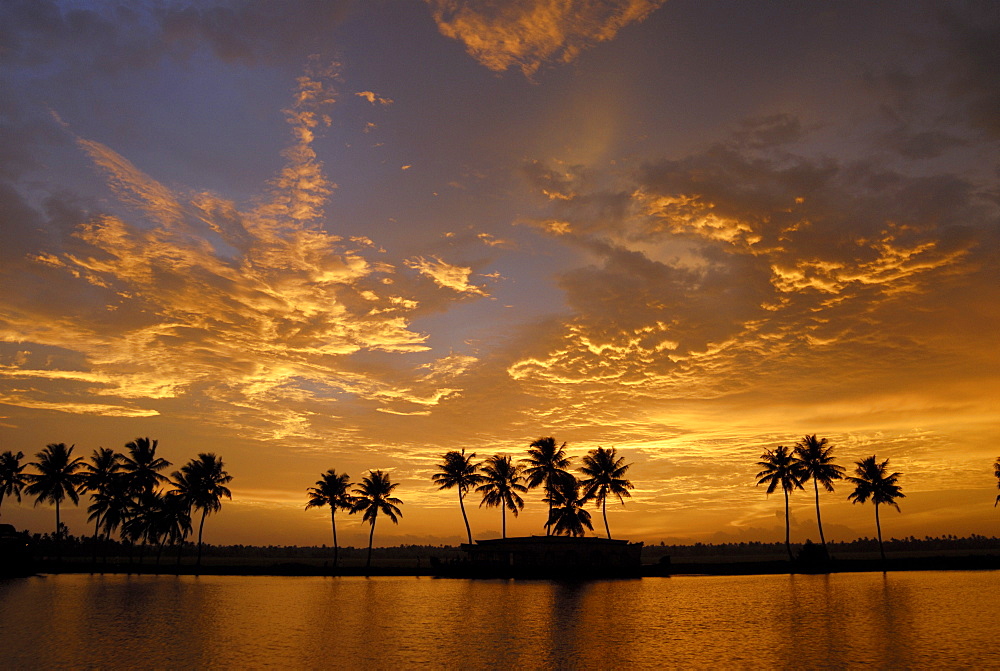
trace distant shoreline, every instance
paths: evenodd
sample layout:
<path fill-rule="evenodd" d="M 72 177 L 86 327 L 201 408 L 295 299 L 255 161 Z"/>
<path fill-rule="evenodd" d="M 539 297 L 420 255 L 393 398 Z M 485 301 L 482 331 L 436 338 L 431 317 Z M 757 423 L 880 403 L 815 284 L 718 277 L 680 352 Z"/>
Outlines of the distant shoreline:
<path fill-rule="evenodd" d="M 676 576 L 721 576 L 915 571 L 1000 570 L 1000 554 L 971 554 L 962 556 L 890 557 L 884 563 L 877 559 L 834 559 L 822 564 L 806 564 L 784 560 L 752 561 L 704 561 L 646 564 L 630 575 L 605 575 L 595 572 L 569 577 L 595 579 L 625 577 L 632 578 Z M 157 575 L 161 576 L 190 575 L 217 576 L 223 575 L 240 576 L 384 577 L 497 578 L 561 578 L 565 575 L 506 576 L 477 570 L 464 565 L 433 567 L 429 566 L 381 565 L 367 569 L 362 566 L 339 567 L 334 573 L 330 567 L 300 562 L 276 562 L 269 565 L 248 566 L 222 563 L 205 565 L 198 569 L 192 565 L 140 565 L 71 563 L 58 568 L 51 566 L 38 566 L 35 575 L 65 574 L 122 575 Z"/>

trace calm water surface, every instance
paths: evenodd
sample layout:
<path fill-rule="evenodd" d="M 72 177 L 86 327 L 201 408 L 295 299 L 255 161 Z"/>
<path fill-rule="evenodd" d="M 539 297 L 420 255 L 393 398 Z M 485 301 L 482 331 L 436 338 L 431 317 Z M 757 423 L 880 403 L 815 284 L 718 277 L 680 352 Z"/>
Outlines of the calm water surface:
<path fill-rule="evenodd" d="M 0 668 L 279 668 L 302 669 L 333 668 L 696 668 L 1000 668 L 997 628 L 1000 621 L 1000 572 L 909 572 L 796 576 L 679 577 L 569 583 L 541 581 L 457 580 L 422 578 L 169 577 L 64 575 L 0 581 Z"/>

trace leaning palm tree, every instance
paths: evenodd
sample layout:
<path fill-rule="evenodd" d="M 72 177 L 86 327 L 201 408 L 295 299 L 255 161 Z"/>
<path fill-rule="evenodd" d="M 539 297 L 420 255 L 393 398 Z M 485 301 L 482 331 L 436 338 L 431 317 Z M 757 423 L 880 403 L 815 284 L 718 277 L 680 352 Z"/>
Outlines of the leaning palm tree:
<path fill-rule="evenodd" d="M 19 503 L 21 499 L 21 491 L 27 483 L 26 474 L 23 472 L 27 464 L 20 464 L 21 460 L 24 456 L 22 452 L 5 451 L 0 456 L 0 508 L 2 508 L 2 503 L 5 496 L 15 496 Z"/>
<path fill-rule="evenodd" d="M 527 458 L 520 460 L 525 467 L 525 472 L 528 488 L 543 486 L 546 496 L 544 500 L 549 502 L 549 518 L 551 518 L 553 504 L 552 502 L 554 487 L 562 480 L 576 479 L 565 469 L 570 467 L 572 458 L 567 456 L 565 452 L 566 442 L 559 446 L 553 437 L 542 437 L 530 443 Z M 551 535 L 551 526 L 546 522 L 547 535 Z"/>
<path fill-rule="evenodd" d="M 519 493 L 527 492 L 527 487 L 521 483 L 524 479 L 523 474 L 523 465 L 515 464 L 510 456 L 497 454 L 487 458 L 481 469 L 482 477 L 482 484 L 476 488 L 477 492 L 482 494 L 483 498 L 480 504 L 489 507 L 500 506 L 502 513 L 502 537 L 506 539 L 506 511 L 510 510 L 516 517 L 524 506 L 524 502 Z"/>
<path fill-rule="evenodd" d="M 762 455 L 757 465 L 763 469 L 754 477 L 758 478 L 757 485 L 767 484 L 766 495 L 772 494 L 780 485 L 784 495 L 785 505 L 786 548 L 790 560 L 794 559 L 791 549 L 790 538 L 789 493 L 795 489 L 803 489 L 802 484 L 805 476 L 801 468 L 801 464 L 792 450 L 784 446 L 780 446 L 773 451 L 769 450 Z"/>
<path fill-rule="evenodd" d="M 79 502 L 78 489 L 80 482 L 80 476 L 78 472 L 82 465 L 82 458 L 72 456 L 74 445 L 68 447 L 63 443 L 52 443 L 36 455 L 37 461 L 28 464 L 36 469 L 38 473 L 29 473 L 26 477 L 28 483 L 24 490 L 27 494 L 36 496 L 35 506 L 42 501 L 54 503 L 56 515 L 56 532 L 55 536 L 58 559 L 61 560 L 60 540 L 61 536 L 60 503 L 67 498 L 75 504 Z"/>
<path fill-rule="evenodd" d="M 121 455 L 108 448 L 99 448 L 93 451 L 89 463 L 84 463 L 80 490 L 91 494 L 93 499 L 94 495 L 107 491 L 117 477 L 120 465 Z M 93 552 L 93 561 L 96 565 L 98 538 L 100 533 L 101 513 L 98 512 L 87 518 L 94 521 Z"/>
<path fill-rule="evenodd" d="M 825 553 L 826 549 L 825 538 L 821 521 L 819 501 L 819 485 L 823 484 L 825 491 L 834 492 L 833 481 L 843 478 L 844 468 L 833 462 L 832 447 L 825 438 L 818 439 L 815 434 L 806 436 L 795 445 L 795 454 L 799 461 L 806 480 L 812 479 L 815 491 L 817 522 L 821 543 Z"/>
<path fill-rule="evenodd" d="M 232 480 L 232 476 L 225 471 L 223 461 L 213 453 L 200 453 L 197 458 L 190 461 L 181 468 L 190 489 L 185 495 L 190 506 L 195 509 L 200 509 L 202 513 L 199 528 L 196 566 L 200 567 L 204 524 L 207 515 L 221 510 L 223 496 L 232 499 L 231 491 L 225 486 Z"/>
<path fill-rule="evenodd" d="M 629 490 L 634 488 L 632 483 L 623 477 L 632 464 L 624 464 L 624 457 L 618 457 L 615 448 L 606 449 L 599 447 L 583 457 L 583 465 L 580 470 L 587 478 L 581 481 L 581 485 L 584 489 L 584 498 L 588 500 L 593 499 L 601 508 L 608 538 L 611 539 L 606 512 L 606 501 L 609 494 L 615 497 L 624 505 L 623 497 L 631 497 Z"/>
<path fill-rule="evenodd" d="M 467 532 L 468 544 L 472 544 L 471 530 L 464 505 L 464 497 L 469 489 L 481 483 L 484 479 L 478 472 L 480 465 L 472 462 L 477 453 L 472 453 L 466 456 L 464 448 L 461 452 L 455 451 L 450 451 L 443 455 L 444 462 L 438 465 L 440 472 L 433 474 L 431 478 L 433 483 L 437 485 L 439 490 L 456 488 L 458 491 L 460 507 Z"/>
<path fill-rule="evenodd" d="M 363 521 L 368 522 L 371 526 L 366 568 L 370 568 L 374 533 L 377 518 L 380 512 L 390 518 L 396 525 L 402 514 L 398 506 L 404 504 L 401 500 L 390 495 L 399 484 L 390 482 L 389 475 L 380 470 L 374 470 L 369 472 L 368 476 L 363 477 L 361 483 L 355 486 L 355 502 L 351 514 L 363 512 Z"/>
<path fill-rule="evenodd" d="M 129 453 L 121 458 L 121 470 L 128 474 L 134 492 L 137 496 L 141 494 L 150 492 L 159 485 L 167 481 L 167 477 L 159 472 L 170 466 L 170 462 L 162 458 L 156 456 L 158 441 L 140 437 L 124 445 Z"/>
<path fill-rule="evenodd" d="M 332 527 L 334 556 L 332 564 L 335 569 L 338 565 L 339 547 L 337 537 L 335 514 L 338 509 L 348 511 L 354 507 L 354 497 L 350 495 L 349 490 L 352 485 L 348 474 L 339 474 L 333 469 L 329 469 L 326 473 L 322 474 L 321 479 L 316 482 L 316 486 L 307 490 L 308 500 L 306 509 L 329 505 L 331 512 L 331 523 Z"/>
<path fill-rule="evenodd" d="M 593 527 L 590 514 L 585 508 L 588 498 L 580 495 L 580 484 L 573 475 L 558 479 L 553 487 L 547 500 L 550 505 L 549 519 L 546 526 L 556 535 L 564 534 L 576 537 L 581 537 L 585 535 L 584 527 L 592 531 Z"/>
<path fill-rule="evenodd" d="M 999 456 L 994 465 L 995 477 L 998 479 L 998 489 L 1000 489 L 1000 458 Z M 1000 504 L 1000 495 L 998 495 L 995 501 L 994 507 L 996 507 L 999 502 Z"/>
<path fill-rule="evenodd" d="M 848 499 L 855 503 L 864 503 L 870 498 L 874 505 L 880 554 L 883 563 L 885 560 L 879 516 L 879 504 L 893 505 L 899 512 L 899 507 L 895 500 L 899 498 L 906 498 L 897 482 L 901 474 L 897 472 L 888 473 L 888 459 L 880 463 L 876 459 L 876 455 L 872 456 L 856 462 L 855 476 L 845 478 L 855 486 L 855 491 L 848 495 Z"/>

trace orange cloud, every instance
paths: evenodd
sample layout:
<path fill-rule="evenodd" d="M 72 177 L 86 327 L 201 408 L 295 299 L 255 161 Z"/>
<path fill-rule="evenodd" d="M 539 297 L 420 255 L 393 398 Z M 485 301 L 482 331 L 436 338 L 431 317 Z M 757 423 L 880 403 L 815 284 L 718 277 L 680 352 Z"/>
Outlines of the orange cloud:
<path fill-rule="evenodd" d="M 544 64 L 550 62 L 570 63 L 584 50 L 596 44 L 613 39 L 621 29 L 630 24 L 641 21 L 663 4 L 664 0 L 478 0 L 470 1 L 448 0 L 427 0 L 440 32 L 447 37 L 463 42 L 469 54 L 489 69 L 500 72 L 516 66 L 528 77 Z"/>

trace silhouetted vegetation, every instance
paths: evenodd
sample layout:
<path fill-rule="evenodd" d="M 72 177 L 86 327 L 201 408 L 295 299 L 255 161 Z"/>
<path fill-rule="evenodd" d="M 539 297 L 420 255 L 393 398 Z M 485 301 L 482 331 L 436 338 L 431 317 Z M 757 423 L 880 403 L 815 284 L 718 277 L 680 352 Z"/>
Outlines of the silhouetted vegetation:
<path fill-rule="evenodd" d="M 361 483 L 355 487 L 355 498 L 351 514 L 363 512 L 363 520 L 369 523 L 371 527 L 369 538 L 368 555 L 366 567 L 371 567 L 372 549 L 375 527 L 379 512 L 388 517 L 394 524 L 398 524 L 398 519 L 402 514 L 398 506 L 403 504 L 402 500 L 390 496 L 399 484 L 390 482 L 388 474 L 380 470 L 373 470 L 363 478 Z"/>
<path fill-rule="evenodd" d="M 200 561 L 205 516 L 221 509 L 221 497 L 231 498 L 231 492 L 224 486 L 233 479 L 224 469 L 223 462 L 215 454 L 203 453 L 186 464 L 169 479 L 161 472 L 170 466 L 170 462 L 156 455 L 158 441 L 147 438 L 138 438 L 126 444 L 124 454 L 103 447 L 94 450 L 88 462 L 73 456 L 74 447 L 54 442 L 38 453 L 36 461 L 29 464 L 36 471 L 4 476 L 5 492 L 19 494 L 18 477 L 25 493 L 36 497 L 36 503 L 53 503 L 56 511 L 56 531 L 41 544 L 60 558 L 60 538 L 66 535 L 66 528 L 61 521 L 61 505 L 66 499 L 78 505 L 80 494 L 89 494 L 88 521 L 94 522 L 94 533 L 87 545 L 92 553 L 92 563 L 96 564 L 98 552 L 103 547 L 105 557 L 126 545 L 131 562 L 133 546 L 140 544 L 140 562 L 146 548 L 156 549 L 157 561 L 168 543 L 179 551 L 191 530 L 191 510 L 201 510 L 198 544 Z M 7 459 L 4 473 L 14 473 L 19 454 Z M 111 539 L 116 531 L 120 540 Z"/>
<path fill-rule="evenodd" d="M 488 458 L 482 467 L 483 482 L 476 490 L 483 496 L 480 506 L 494 507 L 500 506 L 502 515 L 502 537 L 506 539 L 506 511 L 510 510 L 516 517 L 524 507 L 524 501 L 518 494 L 528 492 L 527 486 L 521 484 L 524 480 L 523 473 L 524 469 L 521 464 L 515 464 L 510 456 L 497 454 Z"/>
<path fill-rule="evenodd" d="M 349 474 L 338 474 L 334 469 L 330 469 L 316 482 L 316 486 L 306 491 L 309 497 L 306 508 L 329 506 L 331 511 L 331 521 L 334 553 L 333 566 L 338 567 L 339 549 L 337 538 L 336 519 L 336 510 L 341 509 L 349 512 L 354 508 L 355 502 L 354 497 L 350 495 L 349 490 L 353 485 L 350 481 Z"/>
<path fill-rule="evenodd" d="M 772 451 L 768 450 L 762 455 L 757 465 L 763 469 L 754 477 L 758 478 L 757 485 L 767 484 L 766 494 L 771 494 L 780 486 L 784 494 L 785 512 L 785 543 L 788 555 L 790 560 L 794 559 L 791 548 L 790 537 L 789 494 L 794 489 L 802 489 L 802 479 L 803 475 L 800 464 L 793 451 L 782 445 Z"/>
<path fill-rule="evenodd" d="M 814 482 L 817 522 L 823 553 L 827 552 L 826 541 L 821 520 L 819 500 L 819 487 L 821 483 L 827 492 L 834 492 L 833 481 L 843 478 L 844 468 L 833 461 L 832 452 L 833 448 L 825 438 L 818 439 L 816 434 L 807 435 L 795 445 L 795 454 L 799 462 L 804 482 L 810 479 Z"/>
<path fill-rule="evenodd" d="M 476 452 L 466 455 L 464 448 L 461 452 L 455 451 L 450 451 L 443 455 L 444 462 L 438 465 L 441 471 L 432 475 L 432 481 L 437 485 L 439 490 L 456 488 L 458 492 L 460 507 L 467 533 L 468 543 L 472 543 L 471 529 L 464 506 L 464 498 L 469 489 L 483 482 L 483 476 L 477 473 L 481 464 L 475 464 L 471 461 L 476 457 Z"/>
<path fill-rule="evenodd" d="M 14 496 L 20 503 L 22 488 L 27 485 L 26 475 L 23 471 L 27 464 L 22 464 L 21 460 L 24 456 L 22 452 L 6 451 L 0 454 L 0 516 L 2 516 L 2 504 L 5 496 Z"/>
<path fill-rule="evenodd" d="M 899 511 L 896 499 L 905 497 L 897 483 L 901 474 L 896 472 L 888 473 L 888 459 L 882 462 L 877 462 L 875 454 L 857 462 L 856 475 L 846 479 L 855 485 L 855 490 L 847 498 L 854 503 L 864 503 L 870 499 L 874 505 L 880 555 L 884 562 L 885 558 L 879 515 L 879 505 L 884 504 L 893 506 Z"/>
<path fill-rule="evenodd" d="M 631 465 L 624 463 L 624 457 L 618 457 L 615 448 L 606 449 L 599 447 L 582 457 L 584 464 L 580 470 L 587 478 L 581 481 L 581 485 L 584 489 L 584 500 L 593 500 L 601 506 L 607 537 L 611 538 L 607 517 L 606 502 L 608 495 L 614 496 L 624 505 L 624 497 L 631 497 L 629 490 L 633 488 L 632 482 L 623 477 Z"/>

